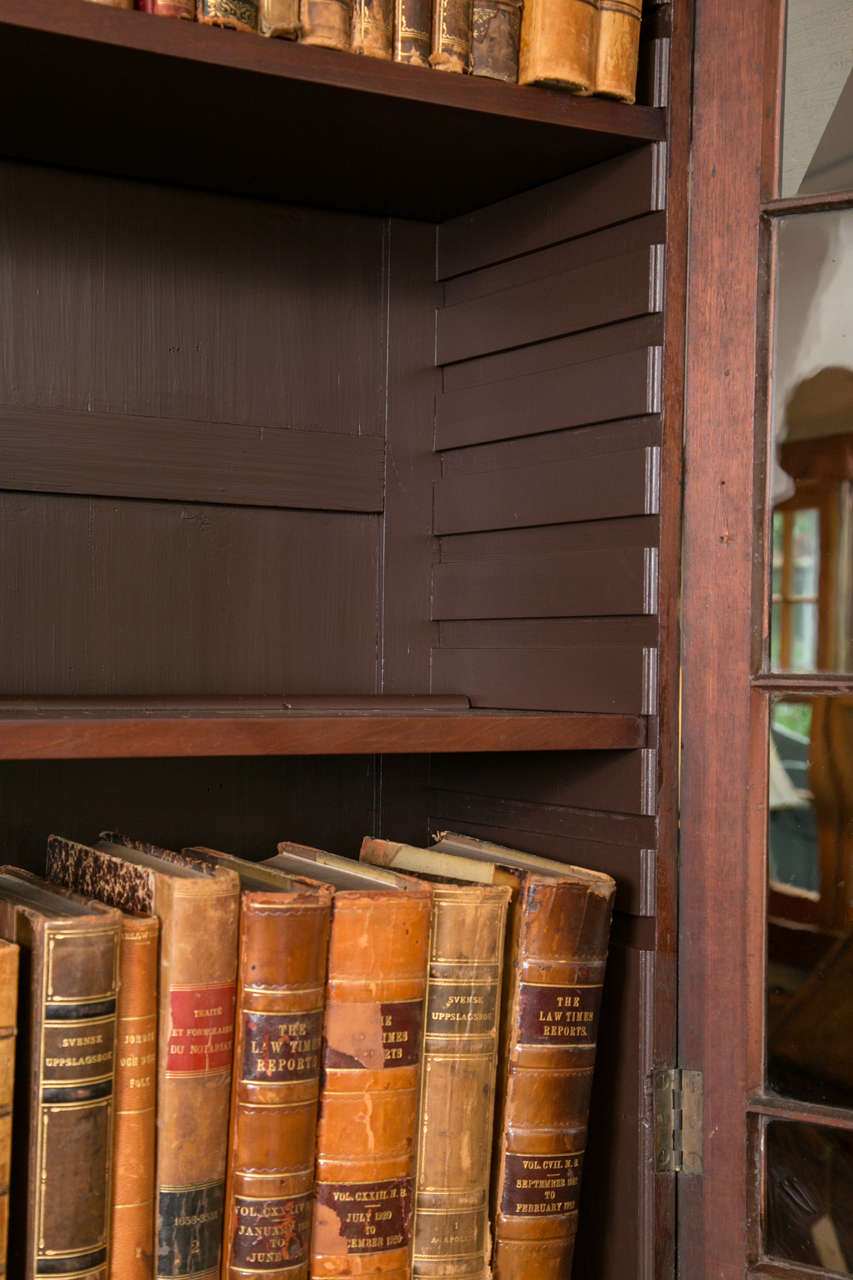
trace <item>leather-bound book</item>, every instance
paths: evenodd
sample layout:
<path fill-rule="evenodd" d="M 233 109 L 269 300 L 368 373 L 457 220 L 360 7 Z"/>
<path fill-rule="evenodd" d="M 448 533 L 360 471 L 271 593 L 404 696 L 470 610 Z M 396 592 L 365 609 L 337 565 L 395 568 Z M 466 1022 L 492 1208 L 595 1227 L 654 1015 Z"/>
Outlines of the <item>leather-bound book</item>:
<path fill-rule="evenodd" d="M 473 0 L 472 74 L 514 83 L 518 80 L 522 0 Z"/>
<path fill-rule="evenodd" d="M 156 1237 L 155 1276 L 160 1280 L 189 1275 L 197 1280 L 219 1280 L 233 1043 L 240 879 L 232 872 L 122 835 L 104 833 L 94 847 L 66 842 L 52 850 L 54 861 L 63 858 L 66 867 L 50 872 L 79 891 L 131 912 L 159 916 L 160 943 L 157 1072 Z"/>
<path fill-rule="evenodd" d="M 157 16 L 183 19 L 193 21 L 195 17 L 196 0 L 136 0 L 136 6 L 139 10 Z"/>
<path fill-rule="evenodd" d="M 18 966 L 19 948 L 13 943 L 0 940 L 0 1278 L 6 1274 L 6 1256 L 9 1213 L 9 1193 L 12 1114 L 14 1086 L 15 1047 L 18 988 Z"/>
<path fill-rule="evenodd" d="M 562 87 L 576 94 L 590 95 L 595 87 L 597 43 L 599 23 L 598 0 L 525 0 L 522 19 L 518 83 Z"/>
<path fill-rule="evenodd" d="M 426 68 L 430 66 L 432 0 L 395 0 L 394 13 L 394 60 L 399 62 Z"/>
<path fill-rule="evenodd" d="M 121 919 L 120 978 L 117 1012 L 110 1273 L 111 1280 L 150 1280 L 154 1258 L 154 1197 L 157 1048 L 157 992 L 159 924 L 156 916 L 123 914 Z M 68 855 L 75 843 L 50 835 L 47 847 L 47 878 L 68 890 L 75 887 L 69 870 L 76 860 Z"/>
<path fill-rule="evenodd" d="M 301 29 L 300 40 L 306 44 L 344 50 L 351 49 L 353 14 L 353 0 L 301 0 Z"/>
<path fill-rule="evenodd" d="M 314 1161 L 328 942 L 332 894 L 329 888 L 207 848 L 193 848 L 189 854 L 239 874 L 241 886 L 240 934 L 235 1041 L 222 1272 L 223 1280 L 240 1280 L 244 1277 L 268 1277 L 272 1280 L 308 1280 L 314 1183 Z"/>
<path fill-rule="evenodd" d="M 302 29 L 299 0 L 258 0 L 258 30 L 263 36 L 293 39 L 298 38 Z"/>
<path fill-rule="evenodd" d="M 281 844 L 272 864 L 298 874 L 311 874 L 335 886 L 330 938 L 316 1171 L 317 1179 L 311 1266 L 311 1277 L 380 1277 L 385 1280 L 410 1280 L 419 1081 L 432 891 L 418 881 L 327 856 L 321 861 L 299 846 Z"/>
<path fill-rule="evenodd" d="M 394 0 L 354 0 L 351 48 L 353 52 L 390 60 L 393 52 L 394 17 Z"/>
<path fill-rule="evenodd" d="M 12 1208 L 9 1227 L 9 1273 L 18 1280 L 50 1276 L 107 1280 L 117 985 L 121 918 L 118 912 L 56 889 L 40 878 L 11 866 L 0 868 L 0 936 L 19 945 L 21 974 L 12 1150 Z"/>
<path fill-rule="evenodd" d="M 433 0 L 433 14 L 430 65 L 439 70 L 461 73 L 469 70 L 471 58 L 473 0 Z"/>
<path fill-rule="evenodd" d="M 420 1138 L 416 1185 L 413 1269 L 418 1280 L 488 1280 L 490 1273 L 489 1192 L 500 1013 L 501 980 L 510 887 L 504 886 L 441 884 L 433 884 L 433 906 L 420 1111 Z M 410 852 L 407 868 L 430 874 L 430 852 L 381 840 L 364 839 L 360 858 L 380 866 L 391 866 L 401 847 Z"/>
<path fill-rule="evenodd" d="M 134 9 L 134 0 L 91 0 L 91 2 L 98 3 L 110 7 L 114 7 L 122 9 Z"/>
<path fill-rule="evenodd" d="M 196 0 L 196 20 L 201 24 L 218 26 L 238 30 L 254 32 L 258 27 L 258 0 Z"/>
<path fill-rule="evenodd" d="M 628 103 L 635 102 L 642 6 L 642 0 L 600 0 L 600 13 L 594 93 Z"/>

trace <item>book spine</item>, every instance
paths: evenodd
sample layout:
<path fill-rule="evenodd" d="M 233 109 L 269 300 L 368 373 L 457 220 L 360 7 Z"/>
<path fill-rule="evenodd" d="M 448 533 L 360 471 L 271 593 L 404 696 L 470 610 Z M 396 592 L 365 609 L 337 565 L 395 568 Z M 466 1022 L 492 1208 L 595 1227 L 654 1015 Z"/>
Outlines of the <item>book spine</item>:
<path fill-rule="evenodd" d="M 180 1275 L 202 1280 L 219 1280 L 234 1028 L 239 882 L 236 876 L 223 874 L 211 883 L 156 873 L 154 908 L 161 925 L 159 1037 L 158 1052 L 156 1192 L 157 1204 L 157 1278 L 163 1280 Z"/>
<path fill-rule="evenodd" d="M 459 73 L 470 70 L 472 31 L 472 0 L 434 0 L 430 63 L 435 69 Z"/>
<path fill-rule="evenodd" d="M 462 887 L 437 885 L 434 889 L 433 918 L 427 991 L 414 1236 L 414 1276 L 426 1280 L 485 1280 L 489 1273 L 489 1186 L 500 1014 L 501 975 L 509 889 L 504 887 Z"/>
<path fill-rule="evenodd" d="M 559 1280 L 570 1274 L 578 1217 L 578 1202 L 596 1047 L 597 1028 L 609 932 L 613 890 L 530 874 L 524 877 L 516 913 L 517 936 L 509 989 L 507 1041 L 502 1072 L 502 1103 L 497 1154 L 494 1211 L 496 1243 L 494 1258 L 495 1280 Z"/>
<path fill-rule="evenodd" d="M 594 90 L 599 19 L 598 0 L 526 0 L 523 9 L 519 63 L 519 84 L 533 83 L 561 87 L 580 95 L 590 95 Z"/>
<path fill-rule="evenodd" d="M 115 1083 L 115 1109 L 110 1280 L 150 1280 L 153 1262 L 154 1222 L 155 1122 L 158 941 L 159 926 L 156 917 L 123 917 L 120 950 L 120 984 L 117 1015 L 117 1057 Z"/>
<path fill-rule="evenodd" d="M 136 0 L 137 6 L 141 11 L 162 17 L 177 18 L 193 21 L 195 17 L 195 10 L 196 0 Z"/>
<path fill-rule="evenodd" d="M 420 66 L 425 68 L 430 66 L 432 0 L 395 0 L 394 21 L 394 61 Z"/>
<path fill-rule="evenodd" d="M 354 0 L 353 9 L 351 48 L 353 52 L 384 59 L 391 59 L 393 50 L 394 14 L 393 10 L 394 6 L 393 0 Z"/>
<path fill-rule="evenodd" d="M 299 0 L 259 0 L 258 9 L 258 29 L 263 36 L 293 39 L 298 38 L 302 29 L 301 25 Z"/>
<path fill-rule="evenodd" d="M 324 1037 L 324 1071 L 317 1139 L 316 1189 L 311 1266 L 311 1277 L 383 1276 L 383 1280 L 410 1280 L 419 1076 L 423 1036 L 423 1013 L 432 893 L 417 891 L 339 892 L 335 895 L 331 930 Z"/>
<path fill-rule="evenodd" d="M 307 1280 L 310 1258 L 310 1231 L 313 1208 L 314 1158 L 331 894 L 322 890 L 309 894 L 243 893 L 240 922 L 240 952 L 229 1161 L 227 1174 L 223 1280 L 263 1276 L 278 1280 L 286 1273 L 288 1280 Z"/>
<path fill-rule="evenodd" d="M 18 985 L 18 947 L 10 943 L 0 943 L 0 1276 L 5 1276 L 8 1226 L 12 1114 L 14 1078 Z"/>
<path fill-rule="evenodd" d="M 101 4 L 108 7 L 113 7 L 121 9 L 134 9 L 134 0 L 91 0 L 91 2 Z"/>
<path fill-rule="evenodd" d="M 642 5 L 642 0 L 600 0 L 600 16 L 594 93 L 628 103 L 635 102 Z"/>
<path fill-rule="evenodd" d="M 220 26 L 237 30 L 253 32 L 258 29 L 258 0 L 196 0 L 196 19 L 200 24 Z"/>
<path fill-rule="evenodd" d="M 353 0 L 301 0 L 301 18 L 302 32 L 300 39 L 304 44 L 347 50 L 351 47 L 353 15 Z"/>
<path fill-rule="evenodd" d="M 521 0 L 474 0 L 472 51 L 472 74 L 515 83 L 518 77 L 519 52 L 522 8 Z"/>

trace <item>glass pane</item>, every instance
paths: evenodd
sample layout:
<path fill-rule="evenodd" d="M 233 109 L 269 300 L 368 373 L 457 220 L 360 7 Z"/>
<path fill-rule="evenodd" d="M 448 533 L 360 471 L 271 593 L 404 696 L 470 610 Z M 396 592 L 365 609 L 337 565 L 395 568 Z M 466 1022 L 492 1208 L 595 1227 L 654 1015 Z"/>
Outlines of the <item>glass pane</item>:
<path fill-rule="evenodd" d="M 788 0 L 784 81 L 781 184 L 782 197 L 853 189 L 853 6 L 849 0 Z"/>
<path fill-rule="evenodd" d="M 774 1120 L 767 1123 L 765 1131 L 765 1178 L 764 1251 L 769 1257 L 798 1263 L 845 1276 L 853 1274 L 853 1134 L 842 1130 L 801 1123 Z"/>
<path fill-rule="evenodd" d="M 774 671 L 853 671 L 853 345 L 853 209 L 788 216 L 777 221 L 777 278 L 772 410 L 774 477 L 773 488 L 772 599 L 778 606 L 771 619 L 771 664 Z"/>
<path fill-rule="evenodd" d="M 771 713 L 768 810 L 767 1089 L 793 1099 L 853 1108 L 853 932 L 851 921 L 853 845 L 853 694 L 774 702 Z"/>

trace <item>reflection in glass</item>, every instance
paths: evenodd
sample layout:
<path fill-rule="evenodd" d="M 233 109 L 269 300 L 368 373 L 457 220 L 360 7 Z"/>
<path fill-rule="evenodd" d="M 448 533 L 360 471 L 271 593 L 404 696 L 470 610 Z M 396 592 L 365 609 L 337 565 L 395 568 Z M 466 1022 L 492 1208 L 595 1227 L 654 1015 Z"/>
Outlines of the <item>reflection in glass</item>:
<path fill-rule="evenodd" d="M 827 1270 L 845 1276 L 853 1274 L 853 1134 L 840 1129 L 776 1120 L 768 1122 L 765 1132 L 765 1178 L 764 1251 L 767 1256 Z"/>
<path fill-rule="evenodd" d="M 853 188 L 853 7 L 848 0 L 788 0 L 785 55 L 781 189 L 781 196 L 834 192 Z"/>
<path fill-rule="evenodd" d="M 776 701 L 771 714 L 768 814 L 767 1087 L 776 1093 L 799 1100 L 853 1108 L 853 694 Z"/>
<path fill-rule="evenodd" d="M 777 222 L 777 279 L 772 411 L 774 456 L 771 629 L 771 670 L 798 672 L 833 671 L 841 673 L 853 670 L 853 343 L 853 209 L 784 217 Z"/>

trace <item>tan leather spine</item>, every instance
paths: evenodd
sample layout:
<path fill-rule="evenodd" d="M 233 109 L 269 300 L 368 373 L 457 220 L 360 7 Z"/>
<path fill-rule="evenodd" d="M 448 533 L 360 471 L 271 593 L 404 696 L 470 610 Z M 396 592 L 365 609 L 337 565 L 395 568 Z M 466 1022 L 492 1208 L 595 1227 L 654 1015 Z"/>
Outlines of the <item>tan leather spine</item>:
<path fill-rule="evenodd" d="M 335 894 L 331 927 L 324 1040 L 324 1072 L 317 1140 L 317 1185 L 312 1250 L 311 1277 L 380 1277 L 384 1280 L 407 1280 L 411 1275 L 411 1240 L 419 1079 L 431 905 L 430 888 L 416 885 L 405 891 L 340 891 Z"/>
<path fill-rule="evenodd" d="M 111 1280 L 150 1280 L 154 1262 L 154 1200 L 157 1046 L 157 994 L 159 925 L 156 916 L 124 916 L 122 922 L 120 953 L 120 987 L 118 996 L 112 1215 Z"/>
<path fill-rule="evenodd" d="M 594 93 L 631 104 L 635 101 L 642 8 L 642 0 L 600 0 L 600 17 Z"/>
<path fill-rule="evenodd" d="M 176 18 L 193 21 L 195 17 L 195 0 L 146 0 L 151 5 L 150 9 L 146 7 L 146 11 L 150 12 L 157 16 L 172 18 Z"/>
<path fill-rule="evenodd" d="M 353 13 L 353 0 L 301 0 L 301 18 L 302 32 L 299 39 L 305 44 L 347 50 L 351 47 Z"/>
<path fill-rule="evenodd" d="M 494 1205 L 496 1245 L 494 1259 L 495 1280 L 564 1280 L 570 1273 L 578 1216 L 578 1201 L 596 1046 L 597 1027 L 615 885 L 608 876 L 572 876 L 568 867 L 564 879 L 529 872 L 521 873 L 514 958 L 508 965 L 508 1024 L 502 1078 Z"/>
<path fill-rule="evenodd" d="M 394 11 L 394 61 L 428 68 L 431 46 L 431 28 L 432 0 L 395 0 Z"/>
<path fill-rule="evenodd" d="M 460 73 L 470 69 L 472 31 L 472 0 L 433 0 L 433 19 L 430 64 L 438 70 Z"/>
<path fill-rule="evenodd" d="M 85 914 L 55 916 L 9 898 L 6 883 L 13 877 L 23 884 L 47 887 L 44 882 L 16 869 L 0 868 L 0 936 L 19 944 L 26 988 L 19 1013 L 19 1047 L 11 1183 L 27 1208 L 15 1206 L 10 1218 L 9 1267 L 11 1275 L 28 1280 L 45 1273 L 89 1280 L 107 1280 L 108 1267 L 114 1070 L 120 915 L 93 902 Z"/>
<path fill-rule="evenodd" d="M 306 1280 L 309 1272 L 316 1127 L 331 898 L 331 891 L 320 887 L 316 892 L 242 892 L 240 924 L 240 949 L 229 1160 L 226 1197 L 223 1280 L 248 1280 L 262 1275 L 270 1280 Z"/>
<path fill-rule="evenodd" d="M 351 48 L 353 52 L 369 56 L 390 60 L 393 52 L 394 15 L 394 0 L 354 0 Z"/>
<path fill-rule="evenodd" d="M 99 3 L 108 7 L 114 7 L 122 9 L 133 9 L 134 5 L 133 0 L 92 0 L 90 2 Z"/>
<path fill-rule="evenodd" d="M 473 0 L 472 74 L 514 83 L 518 77 L 519 54 L 522 5 L 521 0 Z"/>
<path fill-rule="evenodd" d="M 258 27 L 258 0 L 196 0 L 196 19 L 200 24 L 217 26 L 254 33 Z"/>
<path fill-rule="evenodd" d="M 597 0 L 525 0 L 522 19 L 519 70 L 519 84 L 533 83 L 561 87 L 581 95 L 588 95 L 594 91 L 599 17 Z"/>
<path fill-rule="evenodd" d="M 299 0 L 259 0 L 258 9 L 258 29 L 263 36 L 296 39 L 301 31 L 300 9 Z"/>
<path fill-rule="evenodd" d="M 16 1021 L 18 992 L 18 966 L 19 948 L 12 942 L 0 942 L 0 1277 L 6 1276 L 6 1259 L 9 1206 L 12 1113 L 14 1082 Z"/>

